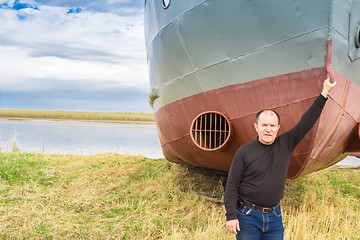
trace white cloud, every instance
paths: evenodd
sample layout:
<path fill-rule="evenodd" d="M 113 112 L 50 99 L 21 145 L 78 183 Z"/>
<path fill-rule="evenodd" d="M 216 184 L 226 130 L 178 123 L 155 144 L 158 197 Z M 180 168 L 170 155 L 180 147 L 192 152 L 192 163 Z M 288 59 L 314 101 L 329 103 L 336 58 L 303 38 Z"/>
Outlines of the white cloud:
<path fill-rule="evenodd" d="M 145 64 L 114 64 L 106 62 L 97 61 L 95 62 L 60 58 L 49 56 L 44 56 L 36 58 L 28 57 L 26 53 L 23 49 L 14 47 L 0 47 L 1 56 L 0 59 L 5 59 L 0 64 L 2 65 L 0 87 L 2 90 L 27 89 L 30 91 L 36 89 L 52 89 L 52 79 L 60 79 L 70 81 L 79 80 L 84 82 L 85 85 L 87 81 L 115 81 L 127 86 L 136 86 L 141 85 L 147 89 L 148 83 L 144 75 L 147 75 L 147 69 Z M 33 81 L 35 79 L 48 79 L 47 85 L 36 86 Z"/>
<path fill-rule="evenodd" d="M 118 82 L 125 86 L 132 86 L 148 88 L 148 73 L 146 63 L 143 28 L 143 9 L 126 7 L 125 11 L 132 15 L 122 15 L 102 11 L 87 11 L 86 6 L 78 13 L 68 14 L 69 7 L 58 6 L 52 5 L 38 5 L 37 9 L 31 8 L 25 8 L 18 10 L 0 8 L 0 21 L 2 25 L 0 29 L 0 67 L 0 86 L 2 90 L 7 89 L 50 89 L 52 85 L 51 79 L 70 81 L 113 81 Z M 42 86 L 34 86 L 34 79 L 46 79 L 46 87 L 41 80 Z M 130 3 L 128 1 L 115 1 L 107 1 L 112 4 Z M 12 6 L 15 1 L 7 1 L 8 6 Z M 35 2 L 29 0 L 21 2 L 31 4 Z"/>

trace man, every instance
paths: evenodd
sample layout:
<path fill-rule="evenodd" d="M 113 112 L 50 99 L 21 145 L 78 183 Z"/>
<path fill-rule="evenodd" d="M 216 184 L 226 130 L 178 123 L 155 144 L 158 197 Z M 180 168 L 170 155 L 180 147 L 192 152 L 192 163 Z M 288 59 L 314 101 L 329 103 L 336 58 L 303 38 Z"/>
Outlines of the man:
<path fill-rule="evenodd" d="M 303 115 L 301 119 L 294 128 L 277 137 L 280 126 L 280 120 L 279 116 L 275 111 L 268 109 L 259 112 L 256 117 L 256 122 L 253 124 L 258 135 L 257 139 L 240 147 L 235 154 L 229 173 L 225 190 L 224 202 L 226 210 L 227 226 L 228 230 L 237 235 L 237 239 L 248 239 L 252 240 L 261 239 L 283 239 L 284 230 L 279 203 L 283 195 L 289 163 L 290 157 L 296 146 L 313 126 L 319 117 L 326 102 L 328 94 L 336 84 L 336 82 L 332 83 L 327 78 L 323 83 L 323 90 L 311 106 Z"/>

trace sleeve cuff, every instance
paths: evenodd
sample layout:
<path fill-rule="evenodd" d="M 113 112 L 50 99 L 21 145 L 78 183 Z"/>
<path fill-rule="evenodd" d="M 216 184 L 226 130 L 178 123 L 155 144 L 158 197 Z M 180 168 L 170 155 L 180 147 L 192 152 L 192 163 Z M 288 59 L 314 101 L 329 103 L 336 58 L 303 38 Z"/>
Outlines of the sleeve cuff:
<path fill-rule="evenodd" d="M 321 105 L 322 109 L 325 105 L 325 104 L 328 99 L 329 98 L 325 98 L 321 93 L 317 98 L 316 101 L 320 107 Z"/>
<path fill-rule="evenodd" d="M 226 220 L 228 221 L 237 219 L 237 215 L 236 212 L 231 212 L 233 213 L 227 213 L 226 216 Z"/>

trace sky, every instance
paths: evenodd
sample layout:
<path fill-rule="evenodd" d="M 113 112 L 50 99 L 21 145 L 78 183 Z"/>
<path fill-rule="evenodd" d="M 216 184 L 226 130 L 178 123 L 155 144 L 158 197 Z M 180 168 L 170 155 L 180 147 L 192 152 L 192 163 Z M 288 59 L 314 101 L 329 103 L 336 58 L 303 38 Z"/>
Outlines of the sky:
<path fill-rule="evenodd" d="M 152 112 L 147 95 L 150 87 L 145 48 L 144 31 L 144 0 L 36 0 L 0 0 L 0 109 L 30 109 L 111 112 Z"/>

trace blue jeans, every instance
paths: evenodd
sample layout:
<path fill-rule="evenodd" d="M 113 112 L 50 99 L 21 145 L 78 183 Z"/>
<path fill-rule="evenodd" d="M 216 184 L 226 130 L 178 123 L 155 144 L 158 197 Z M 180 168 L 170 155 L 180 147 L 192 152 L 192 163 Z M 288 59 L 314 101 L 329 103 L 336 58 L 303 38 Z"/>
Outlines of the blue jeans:
<path fill-rule="evenodd" d="M 282 220 L 280 203 L 273 212 L 269 213 L 263 213 L 259 211 L 254 210 L 247 206 L 243 206 L 243 208 L 237 208 L 237 217 L 239 221 L 240 227 L 240 231 L 237 232 L 236 239 L 239 240 L 254 240 L 283 239 L 284 231 Z"/>

